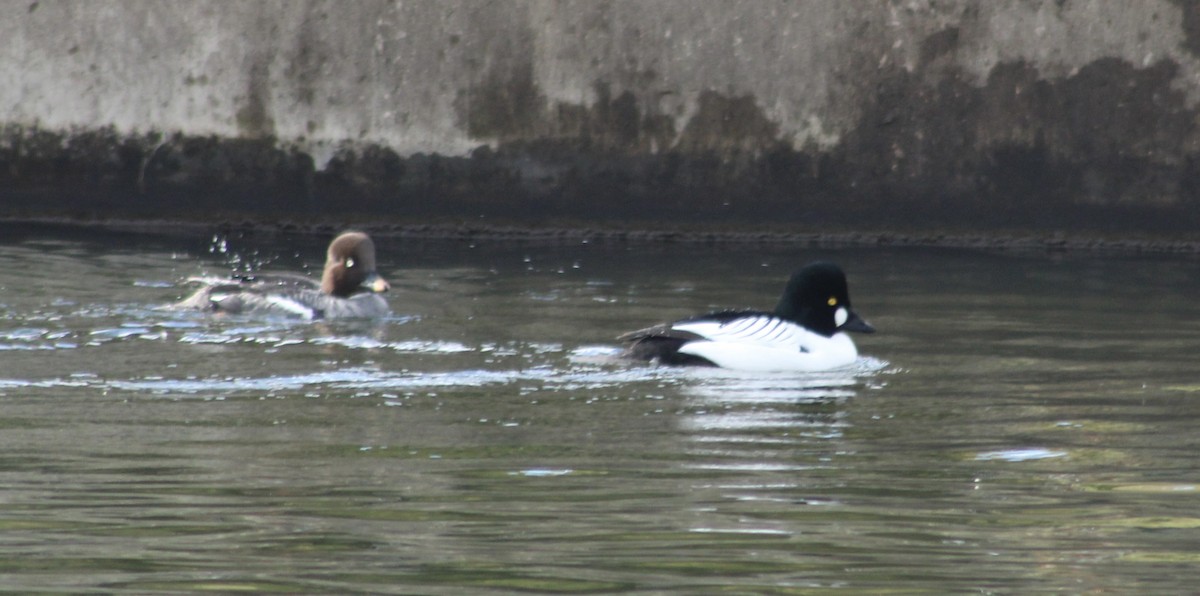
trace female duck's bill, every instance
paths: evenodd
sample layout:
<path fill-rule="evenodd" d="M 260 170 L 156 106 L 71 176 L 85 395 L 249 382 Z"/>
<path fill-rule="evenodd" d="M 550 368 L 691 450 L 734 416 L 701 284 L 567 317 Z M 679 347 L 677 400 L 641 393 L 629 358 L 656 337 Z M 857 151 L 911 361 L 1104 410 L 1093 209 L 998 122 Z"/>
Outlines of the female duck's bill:
<path fill-rule="evenodd" d="M 617 339 L 628 343 L 627 356 L 672 365 L 702 365 L 753 371 L 821 371 L 853 365 L 858 355 L 856 347 L 845 331 L 871 333 L 875 330 L 852 310 L 845 274 L 835 263 L 819 262 L 805 266 L 792 275 L 774 311 L 728 310 L 701 315 L 624 334 Z"/>
<path fill-rule="evenodd" d="M 187 281 L 202 285 L 193 295 L 178 303 L 177 307 L 226 314 L 251 314 L 278 315 L 308 319 L 359 318 L 375 318 L 387 315 L 390 311 L 386 301 L 380 294 L 389 290 L 391 286 L 376 272 L 376 257 L 374 243 L 366 233 L 352 231 L 341 234 L 330 243 L 320 282 L 299 274 L 259 274 L 228 279 L 192 278 Z"/>

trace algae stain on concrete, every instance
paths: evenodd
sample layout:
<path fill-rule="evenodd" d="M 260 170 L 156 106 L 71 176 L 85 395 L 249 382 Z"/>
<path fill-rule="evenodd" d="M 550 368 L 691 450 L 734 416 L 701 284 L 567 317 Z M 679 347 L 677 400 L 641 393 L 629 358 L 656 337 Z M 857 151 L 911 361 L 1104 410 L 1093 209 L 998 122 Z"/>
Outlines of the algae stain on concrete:
<path fill-rule="evenodd" d="M 1185 37 L 1183 47 L 1195 56 L 1200 56 L 1200 4 L 1193 0 L 1170 0 L 1173 4 L 1177 5 L 1181 12 L 1182 20 L 1181 24 Z"/>
<path fill-rule="evenodd" d="M 737 153 L 744 152 L 757 153 L 775 148 L 780 142 L 779 125 L 768 118 L 752 96 L 728 97 L 712 91 L 706 91 L 699 95 L 697 110 L 685 126 L 677 144 L 680 150 L 693 153 L 713 151 L 719 153 Z"/>
<path fill-rule="evenodd" d="M 671 148 L 675 141 L 676 135 L 673 119 L 665 115 L 649 113 L 642 107 L 637 96 L 632 92 L 627 90 L 614 97 L 610 84 L 598 81 L 593 87 L 597 100 L 590 106 L 586 106 L 561 102 L 556 105 L 553 137 L 560 139 L 574 139 L 580 147 L 606 152 L 629 153 L 657 153 Z"/>
<path fill-rule="evenodd" d="M 271 109 L 270 68 L 268 58 L 259 58 L 251 66 L 248 77 L 246 94 L 243 106 L 236 112 L 236 121 L 241 137 L 255 139 L 272 137 L 275 133 L 275 124 Z"/>
<path fill-rule="evenodd" d="M 534 80 L 532 64 L 527 63 L 516 66 L 507 77 L 499 73 L 489 73 L 481 83 L 470 90 L 464 102 L 460 102 L 459 109 L 461 119 L 465 121 L 467 133 L 473 138 L 507 140 L 531 138 L 537 131 L 542 107 L 546 104 Z"/>
<path fill-rule="evenodd" d="M 512 29 L 508 35 L 488 38 L 486 47 L 478 50 L 468 65 L 475 71 L 467 87 L 455 99 L 455 107 L 460 125 L 471 138 L 502 142 L 527 139 L 543 131 L 539 125 L 543 121 L 546 102 L 537 84 L 534 65 L 535 45 L 535 34 L 521 18 L 525 11 L 505 12 L 494 6 L 481 4 L 474 6 L 480 11 L 479 18 L 508 20 Z"/>
<path fill-rule="evenodd" d="M 668 152 L 729 154 L 754 153 L 775 149 L 781 142 L 779 124 L 770 120 L 752 96 L 729 97 L 713 91 L 705 91 L 698 96 L 695 109 L 681 131 L 676 129 L 675 119 L 670 115 L 652 112 L 646 108 L 647 102 L 628 89 L 614 96 L 611 84 L 598 80 L 593 87 L 596 99 L 590 106 L 559 101 L 551 107 L 533 79 L 531 66 L 514 69 L 509 80 L 491 75 L 458 102 L 459 111 L 469 136 L 480 141 L 495 141 L 499 149 L 507 145 L 551 141 L 583 152 L 652 153 Z"/>
<path fill-rule="evenodd" d="M 305 8 L 292 51 L 292 55 L 285 69 L 285 81 L 293 87 L 296 101 L 302 105 L 313 106 L 316 102 L 318 89 L 327 60 L 335 53 L 322 41 L 323 26 L 328 19 L 328 15 L 322 8 L 309 4 Z"/>
<path fill-rule="evenodd" d="M 835 153 L 846 196 L 875 197 L 876 207 L 886 211 L 890 202 L 947 221 L 975 216 L 994 217 L 995 225 L 1042 226 L 1122 227 L 1134 210 L 1147 220 L 1195 221 L 1197 214 L 1176 210 L 1197 201 L 1197 166 L 1182 157 L 1194 153 L 1196 111 L 1188 108 L 1185 94 L 1174 86 L 1180 69 L 1167 59 L 1140 68 L 1120 59 L 1104 57 L 1065 77 L 1044 77 L 1036 66 L 1025 62 L 1002 63 L 993 68 L 983 86 L 974 86 L 966 73 L 945 67 L 937 78 L 896 69 L 884 75 L 874 94 L 867 98 L 861 121 Z M 929 42 L 923 55 L 933 61 L 951 48 L 951 34 L 942 33 Z"/>

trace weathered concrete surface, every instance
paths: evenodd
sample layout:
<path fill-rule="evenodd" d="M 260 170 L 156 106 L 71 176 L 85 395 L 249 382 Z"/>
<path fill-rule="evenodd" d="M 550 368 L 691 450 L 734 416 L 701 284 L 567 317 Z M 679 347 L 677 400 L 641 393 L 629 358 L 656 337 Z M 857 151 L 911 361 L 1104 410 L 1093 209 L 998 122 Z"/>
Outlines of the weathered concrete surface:
<path fill-rule="evenodd" d="M 665 226 L 777 231 L 870 230 L 1004 232 L 1017 230 L 1184 235 L 1200 226 L 1200 60 L 1200 4 L 1182 0 L 925 0 L 885 1 L 691 0 L 323 1 L 0 0 L 0 217 L 235 219 L 308 222 L 331 219 L 401 225 L 429 221 L 498 221 L 528 225 Z"/>

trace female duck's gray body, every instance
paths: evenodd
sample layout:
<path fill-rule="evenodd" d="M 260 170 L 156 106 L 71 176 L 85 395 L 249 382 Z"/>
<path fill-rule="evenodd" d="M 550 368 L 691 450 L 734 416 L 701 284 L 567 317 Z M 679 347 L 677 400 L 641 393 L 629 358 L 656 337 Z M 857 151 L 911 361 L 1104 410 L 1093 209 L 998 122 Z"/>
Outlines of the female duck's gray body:
<path fill-rule="evenodd" d="M 388 304 L 380 294 L 391 287 L 376 271 L 374 246 L 369 236 L 360 232 L 346 232 L 334 239 L 329 246 L 326 261 L 320 282 L 299 274 L 262 274 L 229 279 L 207 278 L 190 278 L 188 282 L 199 283 L 203 286 L 191 296 L 175 305 L 180 308 L 230 314 L 255 314 L 297 317 L 306 319 L 377 318 L 389 314 Z"/>

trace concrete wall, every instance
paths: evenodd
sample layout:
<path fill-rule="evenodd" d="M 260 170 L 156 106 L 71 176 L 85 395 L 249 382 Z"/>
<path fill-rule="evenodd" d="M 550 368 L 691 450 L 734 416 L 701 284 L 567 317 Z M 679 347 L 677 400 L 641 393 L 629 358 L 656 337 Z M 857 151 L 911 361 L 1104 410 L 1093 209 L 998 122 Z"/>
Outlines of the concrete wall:
<path fill-rule="evenodd" d="M 247 218 L 296 221 L 360 218 L 401 224 L 451 220 L 651 227 L 679 222 L 728 229 L 1091 230 L 1119 233 L 1179 233 L 1200 225 L 1200 165 L 1196 122 L 1200 80 L 1200 5 L 1184 0 L 877 0 L 406 0 L 189 0 L 0 0 L 0 216 Z"/>

